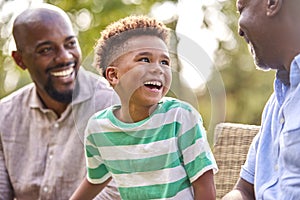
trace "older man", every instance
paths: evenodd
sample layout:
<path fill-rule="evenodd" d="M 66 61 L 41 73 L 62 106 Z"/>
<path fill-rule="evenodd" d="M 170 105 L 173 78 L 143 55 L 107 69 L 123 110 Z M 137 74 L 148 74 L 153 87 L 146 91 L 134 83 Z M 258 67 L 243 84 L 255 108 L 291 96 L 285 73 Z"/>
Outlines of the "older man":
<path fill-rule="evenodd" d="M 264 69 L 272 69 L 277 71 L 276 78 L 274 84 L 274 92 L 267 103 L 262 116 L 262 121 L 260 133 L 255 137 L 249 150 L 248 157 L 241 171 L 239 179 L 233 191 L 226 195 L 223 199 L 237 200 L 242 199 L 288 200 L 300 199 L 300 120 L 299 116 L 300 110 L 300 25 L 299 21 L 300 15 L 300 0 L 237 0 L 237 8 L 240 13 L 239 26 L 239 33 L 251 47 L 251 51 L 258 67 Z"/>

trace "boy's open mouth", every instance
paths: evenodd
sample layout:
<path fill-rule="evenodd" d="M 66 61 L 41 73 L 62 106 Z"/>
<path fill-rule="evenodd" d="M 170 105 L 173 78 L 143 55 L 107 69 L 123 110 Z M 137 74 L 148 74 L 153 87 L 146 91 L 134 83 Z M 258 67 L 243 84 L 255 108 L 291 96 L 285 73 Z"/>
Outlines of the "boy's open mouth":
<path fill-rule="evenodd" d="M 148 81 L 144 83 L 144 87 L 145 86 L 151 89 L 155 89 L 160 90 L 162 87 L 162 83 L 159 81 Z"/>

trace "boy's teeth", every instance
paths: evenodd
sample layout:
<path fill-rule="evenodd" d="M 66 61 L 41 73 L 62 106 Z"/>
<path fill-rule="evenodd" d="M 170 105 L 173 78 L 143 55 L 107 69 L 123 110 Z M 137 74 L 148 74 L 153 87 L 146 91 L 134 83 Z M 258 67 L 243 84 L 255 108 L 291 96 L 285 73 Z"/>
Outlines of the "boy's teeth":
<path fill-rule="evenodd" d="M 67 76 L 71 74 L 74 70 L 73 68 L 71 68 L 61 71 L 55 72 L 51 72 L 51 75 L 58 77 Z"/>
<path fill-rule="evenodd" d="M 149 81 L 144 83 L 147 85 L 150 85 L 161 86 L 161 83 L 157 81 Z"/>

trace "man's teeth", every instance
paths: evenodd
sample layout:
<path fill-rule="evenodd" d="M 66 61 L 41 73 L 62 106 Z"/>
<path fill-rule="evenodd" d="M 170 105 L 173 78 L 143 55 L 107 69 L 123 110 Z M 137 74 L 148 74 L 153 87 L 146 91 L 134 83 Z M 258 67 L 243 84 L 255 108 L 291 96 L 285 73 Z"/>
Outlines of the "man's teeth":
<path fill-rule="evenodd" d="M 149 81 L 144 83 L 146 85 L 147 85 L 160 86 L 158 87 L 162 86 L 161 82 L 157 81 Z"/>
<path fill-rule="evenodd" d="M 58 77 L 68 76 L 73 73 L 74 69 L 72 68 L 68 68 L 68 69 L 61 71 L 55 72 L 51 72 L 51 75 Z"/>

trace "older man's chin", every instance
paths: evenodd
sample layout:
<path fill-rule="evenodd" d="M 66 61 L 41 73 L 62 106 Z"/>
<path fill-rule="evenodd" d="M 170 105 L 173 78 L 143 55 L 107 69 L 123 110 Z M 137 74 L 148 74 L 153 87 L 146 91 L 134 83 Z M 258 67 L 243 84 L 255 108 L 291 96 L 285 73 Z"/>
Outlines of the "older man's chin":
<path fill-rule="evenodd" d="M 254 64 L 256 65 L 256 69 L 264 71 L 268 71 L 272 70 L 272 68 L 266 64 L 262 62 L 256 58 L 255 59 Z"/>

